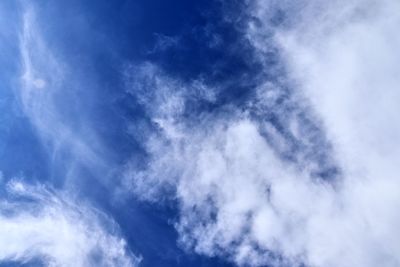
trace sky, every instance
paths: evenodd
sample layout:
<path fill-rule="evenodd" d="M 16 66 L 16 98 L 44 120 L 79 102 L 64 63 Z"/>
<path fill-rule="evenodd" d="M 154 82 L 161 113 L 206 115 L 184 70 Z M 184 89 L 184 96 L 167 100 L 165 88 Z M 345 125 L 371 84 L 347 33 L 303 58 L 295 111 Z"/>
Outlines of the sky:
<path fill-rule="evenodd" d="M 117 0 L 55 1 L 1 0 L 0 5 L 0 267 L 28 266 L 75 267 L 176 267 L 400 267 L 400 176 L 400 125 L 398 121 L 400 94 L 400 3 L 396 0 L 198 0 Z"/>

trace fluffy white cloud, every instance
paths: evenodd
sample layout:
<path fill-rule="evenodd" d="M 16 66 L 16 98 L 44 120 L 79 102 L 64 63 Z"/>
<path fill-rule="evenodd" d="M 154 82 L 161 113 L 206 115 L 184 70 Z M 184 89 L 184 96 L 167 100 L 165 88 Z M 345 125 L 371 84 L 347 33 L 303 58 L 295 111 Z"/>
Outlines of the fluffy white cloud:
<path fill-rule="evenodd" d="M 397 121 L 400 77 L 398 73 L 400 60 L 399 45 L 400 7 L 396 1 L 324 1 L 252 1 L 249 10 L 259 22 L 249 25 L 247 35 L 262 60 L 272 49 L 278 49 L 287 72 L 286 83 L 293 88 L 287 95 L 276 81 L 267 81 L 259 86 L 257 96 L 249 102 L 245 111 L 226 106 L 227 112 L 204 114 L 195 120 L 185 117 L 184 110 L 190 95 L 187 89 L 193 86 L 176 81 L 151 68 L 146 74 L 159 82 L 155 86 L 158 97 L 145 99 L 150 114 L 160 131 L 148 139 L 147 148 L 151 159 L 146 170 L 128 169 L 127 174 L 135 192 L 145 198 L 157 199 L 158 188 L 173 187 L 180 205 L 180 220 L 177 224 L 181 243 L 202 254 L 228 256 L 239 265 L 259 266 L 268 264 L 272 266 L 363 267 L 381 266 L 390 267 L 400 266 L 400 242 L 397 236 L 397 227 L 400 223 L 400 216 L 397 211 L 400 204 L 399 160 L 400 156 L 400 129 Z M 320 175 L 326 161 L 340 171 L 328 179 Z M 277 116 L 276 122 L 260 119 L 272 112 Z M 283 24 L 277 25 L 270 21 L 285 18 Z M 277 120 L 283 127 L 275 126 Z M 278 9 L 280 18 L 275 14 Z"/>
<path fill-rule="evenodd" d="M 0 201 L 0 263 L 9 261 L 24 262 L 39 259 L 47 266 L 82 266 L 136 266 L 141 261 L 127 249 L 125 240 L 118 235 L 116 225 L 104 215 L 81 202 L 77 203 L 71 198 L 62 193 L 51 190 L 42 185 L 32 186 L 17 180 L 12 180 L 6 184 L 7 191 Z"/>

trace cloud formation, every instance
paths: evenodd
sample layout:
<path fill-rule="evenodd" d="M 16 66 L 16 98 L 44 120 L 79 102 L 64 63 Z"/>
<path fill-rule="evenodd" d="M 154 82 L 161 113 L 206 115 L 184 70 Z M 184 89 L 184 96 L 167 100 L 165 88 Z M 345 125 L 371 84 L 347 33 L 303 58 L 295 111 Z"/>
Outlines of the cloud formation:
<path fill-rule="evenodd" d="M 194 118 L 186 114 L 192 98 L 204 100 L 202 95 L 191 89 L 194 85 L 168 76 L 153 67 L 134 74 L 143 80 L 143 74 L 155 89 L 154 97 L 142 98 L 157 131 L 147 139 L 146 147 L 150 158 L 146 169 L 128 168 L 126 176 L 134 191 L 142 198 L 156 201 L 166 192 L 161 189 L 170 188 L 179 203 L 180 218 L 176 225 L 182 245 L 209 256 L 226 256 L 239 265 L 262 266 L 369 267 L 377 266 L 394 267 L 400 265 L 400 240 L 396 238 L 400 217 L 397 210 L 400 205 L 398 168 L 400 127 L 397 122 L 399 91 L 399 38 L 396 32 L 400 25 L 399 4 L 395 1 L 338 1 L 305 3 L 301 1 L 249 1 L 249 11 L 254 20 L 249 22 L 245 38 L 249 39 L 260 59 L 266 62 L 272 50 L 277 50 L 286 72 L 284 84 L 292 89 L 288 90 L 279 82 L 266 80 L 259 84 L 252 99 L 248 100 L 243 109 L 230 104 L 212 112 L 203 112 Z"/>
<path fill-rule="evenodd" d="M 107 217 L 89 206 L 82 203 L 77 203 L 70 197 L 62 193 L 51 190 L 42 185 L 33 186 L 24 183 L 17 179 L 13 179 L 5 185 L 6 191 L 0 202 L 0 262 L 20 262 L 24 263 L 39 259 L 46 266 L 75 266 L 79 267 L 94 266 L 136 266 L 140 262 L 139 258 L 134 256 L 127 248 L 126 241 L 118 234 L 116 225 Z"/>
<path fill-rule="evenodd" d="M 117 224 L 110 218 L 83 201 L 73 197 L 69 190 L 78 188 L 78 182 L 84 180 L 80 167 L 85 166 L 85 175 L 102 172 L 99 180 L 105 176 L 110 165 L 105 158 L 105 148 L 84 117 L 85 109 L 75 107 L 80 103 L 71 92 L 78 82 L 71 80 L 72 72 L 48 45 L 40 28 L 34 4 L 22 1 L 21 5 L 22 15 L 22 27 L 19 38 L 20 74 L 17 84 L 14 89 L 19 108 L 31 124 L 33 130 L 47 154 L 49 162 L 51 177 L 43 177 L 49 181 L 47 185 L 40 184 L 30 185 L 24 182 L 32 179 L 13 179 L 8 182 L 1 182 L 0 197 L 0 262 L 6 264 L 10 262 L 29 263 L 38 261 L 46 266 L 137 266 L 141 259 L 131 253 L 126 242 L 119 233 Z M 51 189 L 50 185 L 63 186 L 63 190 L 58 191 Z"/>
<path fill-rule="evenodd" d="M 31 123 L 43 145 L 47 150 L 54 170 L 60 165 L 69 166 L 68 172 L 64 178 L 67 183 L 79 174 L 75 172 L 75 167 L 80 164 L 89 167 L 92 172 L 101 170 L 103 175 L 110 163 L 105 160 L 107 150 L 96 133 L 90 126 L 85 116 L 87 109 L 78 108 L 81 103 L 74 93 L 77 87 L 81 89 L 82 84 L 73 80 L 73 72 L 47 44 L 41 30 L 36 14 L 35 5 L 24 2 L 22 18 L 22 29 L 20 33 L 19 46 L 21 61 L 21 73 L 19 85 L 14 89 L 22 111 Z"/>

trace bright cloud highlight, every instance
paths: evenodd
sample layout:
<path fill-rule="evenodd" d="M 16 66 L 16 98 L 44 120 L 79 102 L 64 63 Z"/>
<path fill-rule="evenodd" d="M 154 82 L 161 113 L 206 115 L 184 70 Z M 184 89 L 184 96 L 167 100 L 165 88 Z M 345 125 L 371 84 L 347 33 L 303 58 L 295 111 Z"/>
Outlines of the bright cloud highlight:
<path fill-rule="evenodd" d="M 47 266 L 125 266 L 136 266 L 141 261 L 131 253 L 126 246 L 126 242 L 117 232 L 117 226 L 103 214 L 82 203 L 77 203 L 63 193 L 48 189 L 42 185 L 33 186 L 25 184 L 19 180 L 11 180 L 6 185 L 6 197 L 2 197 L 0 204 L 0 262 L 4 261 L 19 262 L 23 263 L 38 259 Z"/>
<path fill-rule="evenodd" d="M 144 171 L 129 167 L 126 175 L 133 191 L 141 197 L 156 201 L 166 192 L 161 189 L 170 188 L 179 203 L 180 217 L 176 227 L 180 235 L 181 244 L 201 254 L 226 256 L 240 266 L 266 266 L 365 267 L 382 266 L 391 267 L 400 266 L 400 242 L 397 236 L 397 227 L 400 223 L 400 216 L 397 211 L 400 204 L 399 160 L 400 156 L 399 141 L 400 133 L 397 121 L 400 77 L 397 73 L 400 56 L 397 48 L 400 44 L 397 31 L 400 25 L 399 6 L 395 1 L 315 1 L 308 3 L 297 1 L 270 2 L 254 1 L 249 3 L 249 11 L 256 22 L 249 22 L 245 37 L 251 42 L 261 61 L 267 61 L 270 50 L 277 49 L 286 72 L 285 84 L 292 88 L 288 92 L 279 81 L 268 80 L 260 83 L 253 97 L 241 109 L 231 105 L 224 106 L 220 112 L 204 112 L 194 118 L 185 114 L 191 99 L 205 99 L 193 89 L 194 85 L 168 76 L 152 67 L 131 75 L 144 76 L 156 90 L 155 97 L 143 98 L 157 131 L 148 139 L 146 147 L 151 159 Z M 280 19 L 284 22 L 278 25 L 271 22 Z"/>

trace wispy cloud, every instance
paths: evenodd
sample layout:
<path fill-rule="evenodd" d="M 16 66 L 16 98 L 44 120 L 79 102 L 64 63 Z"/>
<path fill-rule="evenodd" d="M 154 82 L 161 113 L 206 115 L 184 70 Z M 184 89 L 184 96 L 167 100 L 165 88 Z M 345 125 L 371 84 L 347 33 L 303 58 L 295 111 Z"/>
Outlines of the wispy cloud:
<path fill-rule="evenodd" d="M 86 112 L 83 108 L 73 109 L 79 103 L 68 97 L 68 91 L 77 84 L 69 80 L 73 73 L 47 44 L 40 28 L 33 3 L 21 2 L 23 12 L 22 27 L 19 38 L 20 70 L 19 84 L 14 87 L 20 109 L 29 121 L 47 153 L 53 173 L 55 177 L 44 177 L 49 180 L 47 185 L 36 183 L 29 185 L 25 183 L 29 178 L 14 179 L 2 182 L 1 188 L 6 187 L 6 191 L 0 193 L 0 262 L 29 262 L 39 260 L 47 266 L 137 266 L 141 259 L 131 253 L 126 242 L 119 233 L 117 224 L 109 217 L 69 193 L 71 188 L 77 189 L 76 181 L 82 178 L 79 167 L 83 166 L 93 173 L 101 173 L 103 176 L 96 176 L 100 181 L 107 175 L 108 167 L 113 164 L 107 161 L 106 148 L 84 118 L 74 115 Z M 52 178 L 57 180 L 55 184 L 63 185 L 63 191 L 51 190 Z"/>
<path fill-rule="evenodd" d="M 32 124 L 47 150 L 53 166 L 56 168 L 65 155 L 72 155 L 70 162 L 62 162 L 62 165 L 69 165 L 71 171 L 76 163 L 89 167 L 93 171 L 102 170 L 103 175 L 108 163 L 104 158 L 106 154 L 106 149 L 96 134 L 88 125 L 87 121 L 83 118 L 86 110 L 73 108 L 80 102 L 76 98 L 71 98 L 71 91 L 73 87 L 82 85 L 69 81 L 74 72 L 47 46 L 37 20 L 34 5 L 25 3 L 23 17 L 23 27 L 20 34 L 21 73 L 20 82 L 15 91 L 20 103 L 21 108 Z M 77 175 L 72 172 L 70 176 Z"/>
<path fill-rule="evenodd" d="M 394 1 L 315 1 L 308 3 L 301 1 L 252 1 L 249 8 L 254 20 L 250 21 L 246 36 L 250 40 L 261 60 L 267 62 L 270 51 L 278 51 L 287 75 L 284 82 L 266 81 L 260 83 L 253 98 L 243 108 L 227 105 L 211 112 L 204 111 L 194 118 L 187 114 L 192 96 L 201 100 L 201 95 L 186 94 L 193 85 L 150 69 L 144 72 L 158 83 L 152 83 L 156 97 L 143 98 L 157 131 L 146 142 L 150 159 L 145 170 L 127 169 L 127 178 L 133 185 L 135 193 L 153 200 L 165 192 L 156 188 L 172 187 L 180 208 L 180 218 L 176 225 L 182 244 L 202 254 L 226 256 L 239 265 L 270 266 L 362 267 L 379 266 L 392 267 L 400 265 L 400 243 L 396 236 L 400 218 L 397 211 L 400 204 L 398 168 L 400 127 L 397 122 L 399 91 L 399 38 L 396 32 L 400 25 L 399 4 Z"/>
<path fill-rule="evenodd" d="M 118 233 L 118 228 L 107 216 L 82 203 L 75 202 L 73 198 L 63 193 L 52 190 L 42 185 L 27 185 L 16 178 L 3 185 L 7 189 L 0 201 L 0 261 L 19 262 L 28 262 L 38 259 L 47 266 L 136 266 L 141 260 L 127 250 L 126 241 Z"/>

